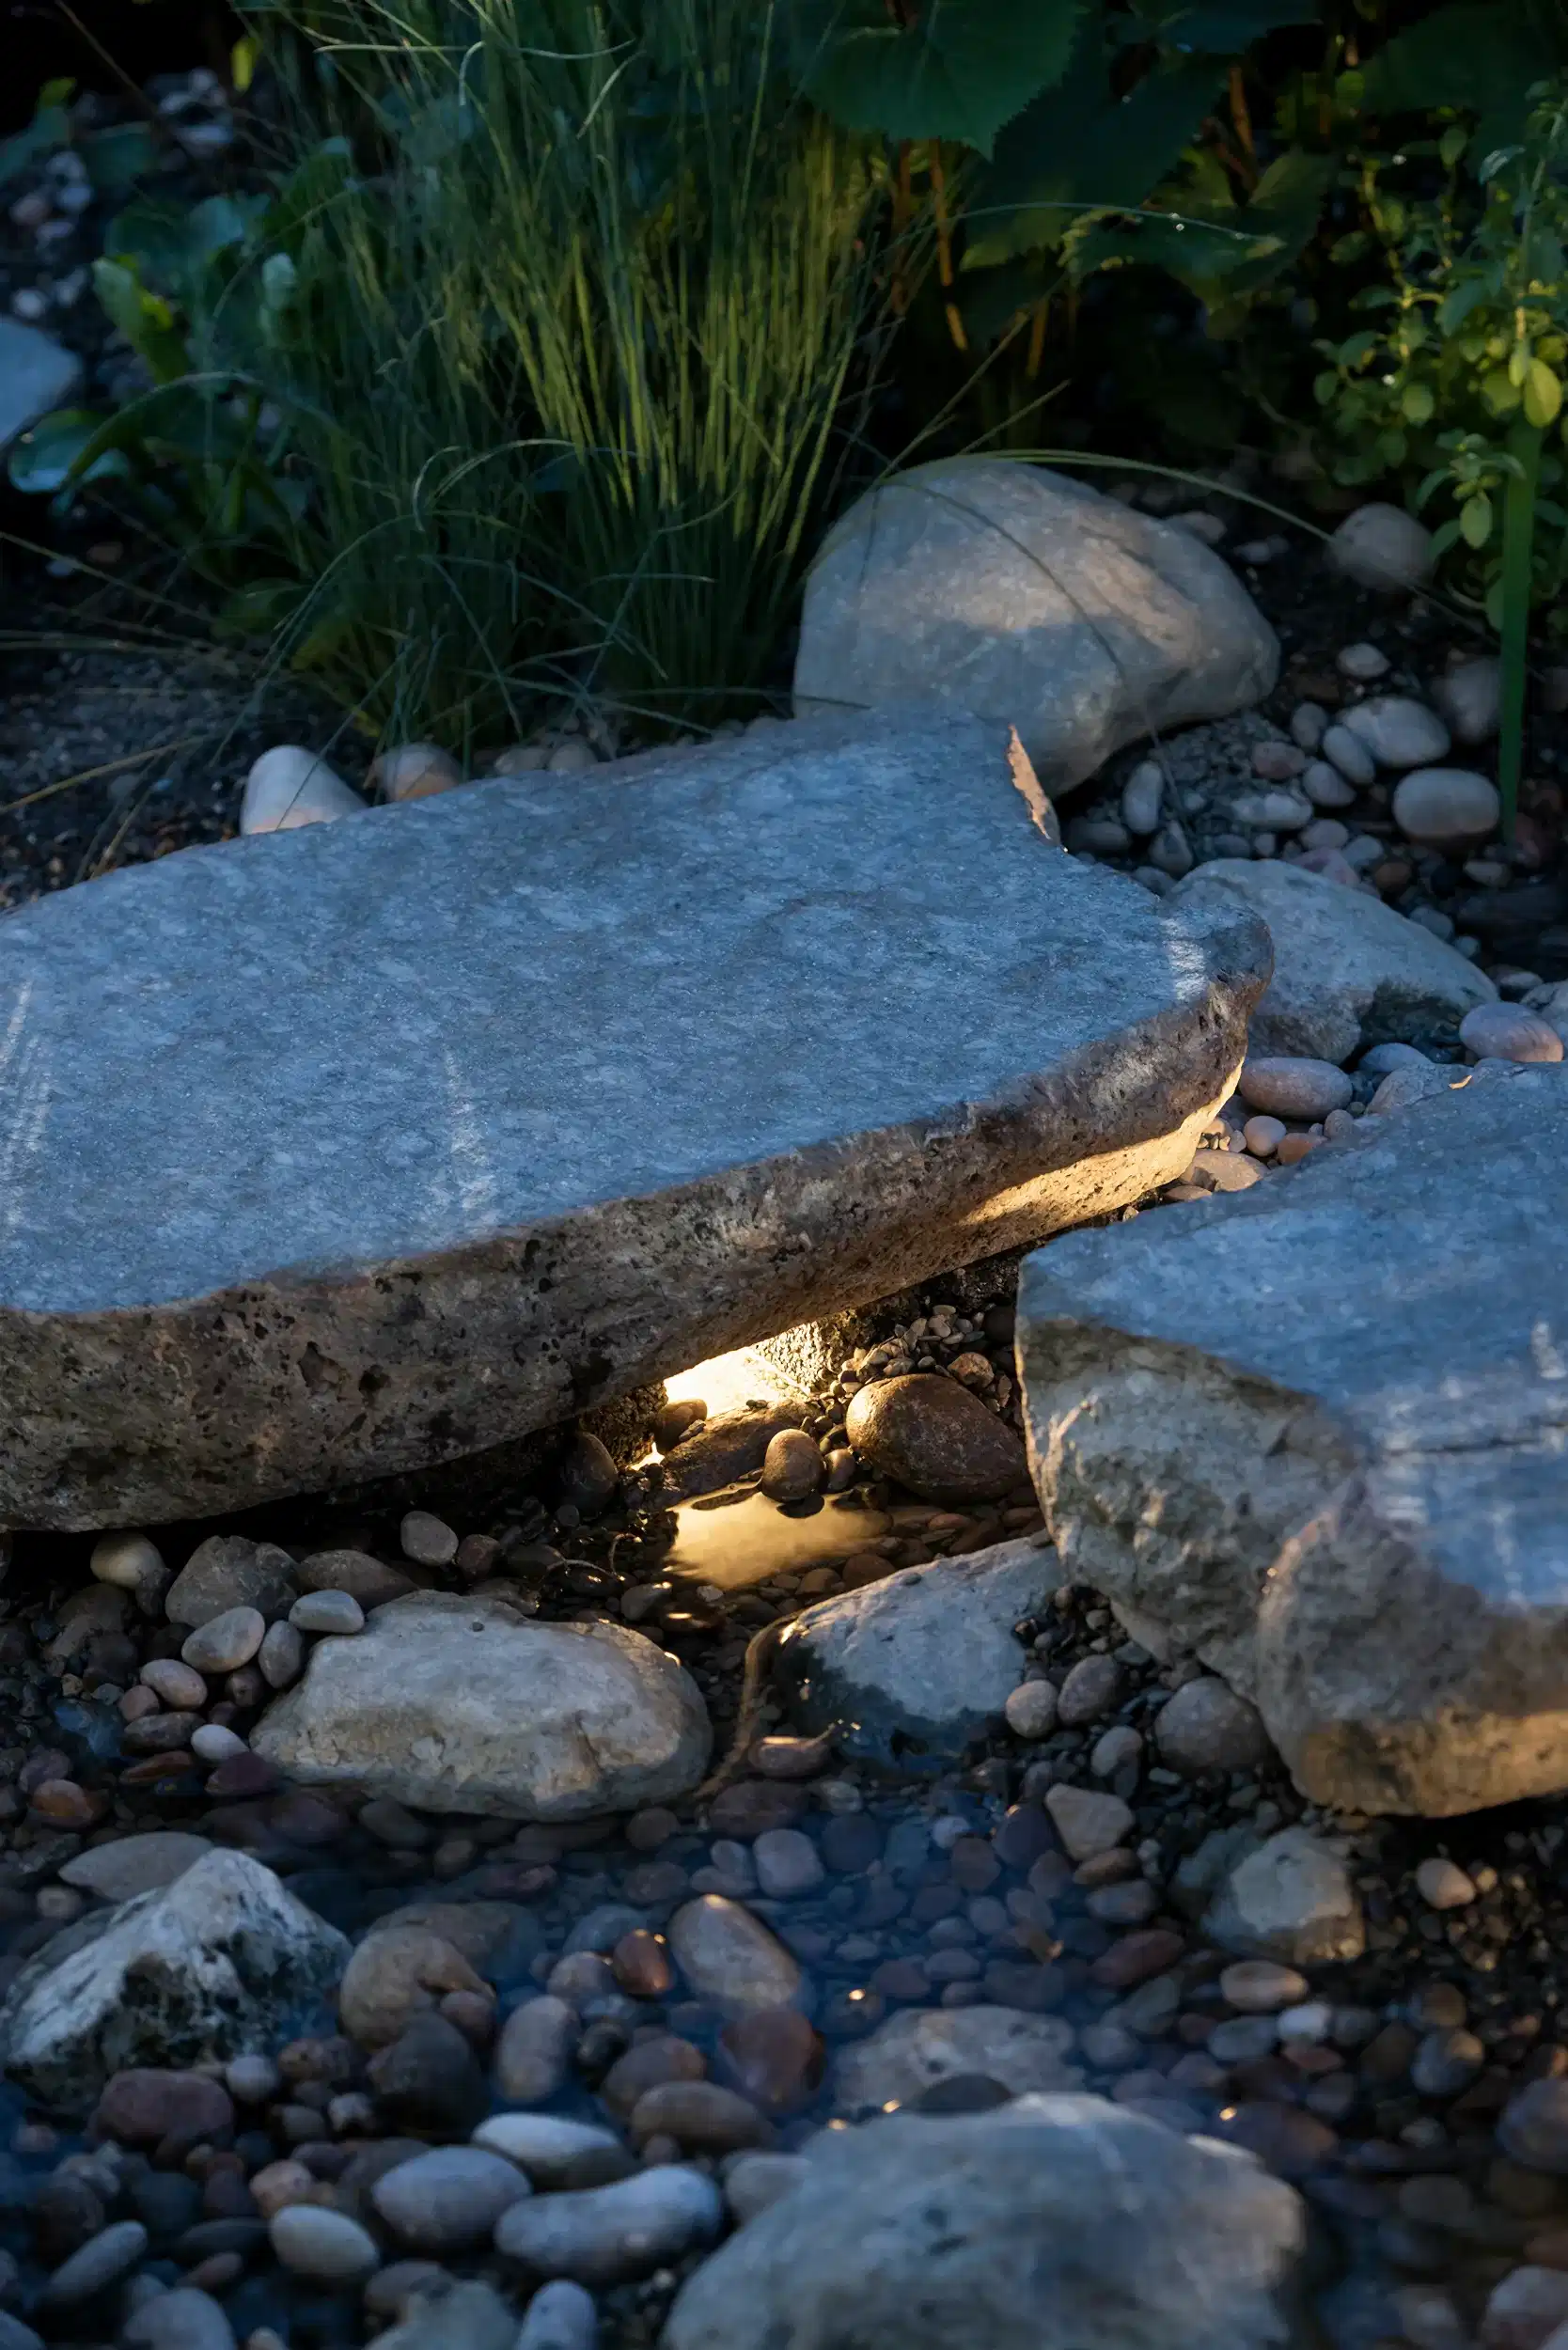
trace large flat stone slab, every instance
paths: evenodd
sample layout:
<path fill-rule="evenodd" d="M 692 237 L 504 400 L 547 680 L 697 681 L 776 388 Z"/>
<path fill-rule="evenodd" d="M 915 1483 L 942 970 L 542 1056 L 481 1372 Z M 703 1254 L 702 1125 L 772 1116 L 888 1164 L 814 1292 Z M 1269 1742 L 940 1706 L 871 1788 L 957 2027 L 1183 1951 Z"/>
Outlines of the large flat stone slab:
<path fill-rule="evenodd" d="M 1568 1266 L 1560 1239 L 1568 1218 L 1568 1066 L 1519 1067 L 1362 1125 L 1356 1135 L 1241 1195 L 1154 1212 L 1130 1226 L 1068 1236 L 1028 1259 L 1021 1276 L 1019 1338 L 1033 1468 L 1065 1574 L 1105 1590 L 1138 1637 L 1194 1651 L 1253 1700 L 1305 1793 L 1350 1810 L 1449 1814 L 1568 1787 Z"/>
<path fill-rule="evenodd" d="M 520 776 L 328 823 L 188 852 L 53 896 L 1 922 L 0 1522 L 81 1528 L 202 1514 L 476 1453 L 725 1349 L 1113 1208 L 1180 1172 L 1243 1055 L 1246 1016 L 1268 972 L 1265 933 L 1245 911 L 1170 916 L 1133 883 L 1069 858 L 1038 830 L 999 728 L 960 712 L 921 711 L 808 725 L 585 776 Z"/>

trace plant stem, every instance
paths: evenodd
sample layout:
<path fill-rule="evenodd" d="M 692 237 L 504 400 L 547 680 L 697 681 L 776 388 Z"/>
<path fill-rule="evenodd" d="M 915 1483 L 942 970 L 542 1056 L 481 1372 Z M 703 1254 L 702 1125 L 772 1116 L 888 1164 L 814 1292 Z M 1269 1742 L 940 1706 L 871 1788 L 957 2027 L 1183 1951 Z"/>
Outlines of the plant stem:
<path fill-rule="evenodd" d="M 1533 529 L 1543 433 L 1521 417 L 1510 429 L 1510 451 L 1518 468 L 1510 473 L 1505 493 L 1500 619 L 1501 703 L 1499 732 L 1499 788 L 1502 810 L 1502 835 L 1505 846 L 1513 846 L 1522 766 L 1529 613 L 1531 601 Z"/>

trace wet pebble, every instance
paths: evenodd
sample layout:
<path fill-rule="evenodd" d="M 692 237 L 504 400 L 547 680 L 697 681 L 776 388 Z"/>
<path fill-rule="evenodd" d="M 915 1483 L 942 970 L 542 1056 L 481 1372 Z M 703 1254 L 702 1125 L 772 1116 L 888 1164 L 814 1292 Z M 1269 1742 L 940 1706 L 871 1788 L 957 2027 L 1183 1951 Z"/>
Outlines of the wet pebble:
<path fill-rule="evenodd" d="M 551 2115 L 515 2112 L 495 2114 L 478 2125 L 472 2138 L 475 2145 L 503 2155 L 523 2171 L 535 2188 L 541 2191 L 574 2190 L 612 2183 L 636 2168 L 632 2155 L 616 2134 L 599 2125 Z"/>
<path fill-rule="evenodd" d="M 377 2214 L 405 2246 L 419 2253 L 441 2256 L 469 2249 L 489 2239 L 501 2214 L 532 2191 L 525 2174 L 512 2161 L 479 2145 L 439 2147 L 388 2170 L 374 2184 L 369 2196 Z"/>
<path fill-rule="evenodd" d="M 346 2214 L 313 2203 L 290 2203 L 274 2213 L 267 2227 L 272 2248 L 286 2269 L 313 2282 L 336 2287 L 358 2282 L 380 2266 L 380 2249 L 368 2231 Z"/>
<path fill-rule="evenodd" d="M 1121 1844 L 1134 1825 L 1134 1815 L 1125 1802 L 1113 1795 L 1065 1786 L 1054 1786 L 1045 1794 L 1044 1804 L 1071 1858 L 1081 1862 Z"/>
<path fill-rule="evenodd" d="M 49 2311 L 66 2310 L 96 2296 L 123 2276 L 145 2256 L 149 2242 L 147 2228 L 135 2220 L 122 2220 L 103 2228 L 59 2266 L 48 2279 L 39 2296 L 40 2307 Z"/>
<path fill-rule="evenodd" d="M 363 1631 L 366 1620 L 364 1611 L 358 1600 L 344 1590 L 323 1590 L 306 1593 L 290 1609 L 289 1622 L 297 1632 L 347 1637 Z"/>
<path fill-rule="evenodd" d="M 717 2154 L 770 2144 L 773 2135 L 770 2123 L 747 2099 L 713 2081 L 667 2082 L 648 2090 L 634 2107 L 628 2121 L 634 2142 L 640 2148 L 655 2136 L 668 2136 L 688 2153 Z"/>
<path fill-rule="evenodd" d="M 820 2083 L 823 2060 L 823 2044 L 812 2025 L 798 2010 L 762 2010 L 734 2019 L 724 2028 L 718 2043 L 718 2060 L 729 2080 L 745 2098 L 767 2112 L 791 2111 L 807 2101 Z"/>
<path fill-rule="evenodd" d="M 567 2080 L 581 2025 L 576 2010 L 560 1998 L 547 1994 L 525 2001 L 510 2015 L 502 2030 L 494 2057 L 495 2080 L 501 2094 L 518 2105 L 541 2104 L 559 2092 Z"/>
<path fill-rule="evenodd" d="M 257 1607 L 244 1606 L 227 1608 L 190 1632 L 180 1652 L 183 1662 L 200 1673 L 227 1672 L 249 1663 L 260 1649 L 266 1631 L 265 1619 Z"/>
<path fill-rule="evenodd" d="M 758 1918 L 741 1904 L 725 1897 L 709 1895 L 682 1905 L 670 1919 L 667 1931 L 671 1955 L 696 1997 L 714 2003 L 728 2013 L 794 2005 L 801 1993 L 804 1979 L 798 1964 Z"/>
<path fill-rule="evenodd" d="M 760 1489 L 770 1498 L 782 1502 L 804 1500 L 817 1492 L 823 1477 L 823 1461 L 815 1440 L 800 1429 L 781 1429 L 768 1442 L 760 1475 Z"/>
<path fill-rule="evenodd" d="M 812 1892 L 824 1882 L 826 1872 L 816 1845 L 809 1837 L 794 1827 L 767 1830 L 754 1841 L 752 1855 L 758 1884 L 764 1897 L 790 1901 Z"/>
<path fill-rule="evenodd" d="M 1306 1999 L 1309 1987 L 1306 1977 L 1294 1968 L 1269 1960 L 1247 1960 L 1226 1966 L 1219 1979 L 1220 1990 L 1228 2003 L 1245 2014 L 1273 2015 Z"/>
<path fill-rule="evenodd" d="M 716 2240 L 723 2228 L 724 2203 L 715 2184 L 699 2171 L 676 2165 L 662 2165 L 622 2182 L 598 2189 L 540 2197 L 514 2205 L 500 2219 L 495 2232 L 496 2249 L 533 2274 L 545 2277 L 568 2277 L 587 2286 L 607 2286 L 641 2277 Z"/>

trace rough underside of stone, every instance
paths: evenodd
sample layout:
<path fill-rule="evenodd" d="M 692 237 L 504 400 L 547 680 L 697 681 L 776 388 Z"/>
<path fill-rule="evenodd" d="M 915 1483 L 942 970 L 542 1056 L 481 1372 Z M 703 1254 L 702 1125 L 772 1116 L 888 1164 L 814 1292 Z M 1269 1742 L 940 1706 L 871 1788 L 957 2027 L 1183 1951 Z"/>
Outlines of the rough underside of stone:
<path fill-rule="evenodd" d="M 1129 881 L 1071 859 L 1041 836 L 1010 766 L 1006 728 L 935 709 L 813 724 L 591 776 L 520 776 L 332 823 L 188 852 L 46 898 L 0 925 L 0 1056 L 6 1078 L 5 1214 L 0 1227 L 0 1521 L 71 1528 L 199 1515 L 475 1452 L 768 1331 L 1109 1210 L 1177 1173 L 1242 1056 L 1246 1016 L 1268 973 L 1266 935 L 1246 914 L 1170 917 Z"/>
<path fill-rule="evenodd" d="M 1559 1236 L 1568 1216 L 1568 1068 L 1523 1067 L 1381 1120 L 1247 1193 L 1061 1239 L 1027 1261 L 1021 1279 L 1019 1337 L 1032 1465 L 1065 1573 L 1105 1590 L 1137 1636 L 1195 1651 L 1254 1701 L 1306 1793 L 1346 1809 L 1444 1815 L 1563 1788 L 1568 1781 L 1568 1298 Z"/>

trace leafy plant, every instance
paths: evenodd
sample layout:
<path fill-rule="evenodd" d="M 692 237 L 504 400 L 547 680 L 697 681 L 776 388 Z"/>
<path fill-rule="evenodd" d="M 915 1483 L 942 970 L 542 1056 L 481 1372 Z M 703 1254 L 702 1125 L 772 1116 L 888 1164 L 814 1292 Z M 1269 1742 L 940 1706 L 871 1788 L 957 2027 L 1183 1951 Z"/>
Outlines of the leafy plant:
<path fill-rule="evenodd" d="M 1354 175 L 1365 224 L 1339 242 L 1334 258 L 1347 269 L 1376 265 L 1352 306 L 1372 322 L 1319 347 L 1327 363 L 1315 385 L 1328 465 L 1337 480 L 1362 486 L 1392 475 L 1402 479 L 1415 507 L 1439 516 L 1435 539 L 1460 591 L 1481 604 L 1501 638 L 1506 677 L 1501 770 L 1506 823 L 1511 829 L 1519 776 L 1527 639 L 1532 606 L 1561 627 L 1559 601 L 1568 578 L 1568 509 L 1564 509 L 1563 385 L 1568 370 L 1568 89 L 1559 83 L 1538 86 L 1519 139 L 1484 156 L 1476 187 L 1463 172 L 1470 136 L 1459 123 L 1402 153 L 1397 169 L 1379 157 L 1361 158 Z M 1430 193 L 1409 193 L 1405 182 L 1436 168 L 1437 185 Z"/>
<path fill-rule="evenodd" d="M 24 486 L 131 498 L 195 568 L 231 589 L 225 626 L 276 634 L 281 655 L 317 671 L 374 726 L 468 744 L 587 693 L 669 723 L 754 706 L 870 391 L 888 292 L 880 251 L 883 185 L 864 145 L 804 103 L 786 70 L 784 20 L 764 0 L 315 0 L 309 21 L 254 19 L 271 55 L 286 63 L 285 23 L 306 45 L 290 133 L 302 158 L 265 205 L 195 217 L 176 233 L 142 207 L 121 221 L 98 293 L 152 370 L 154 387 L 118 417 L 40 427 L 12 468 Z"/>

